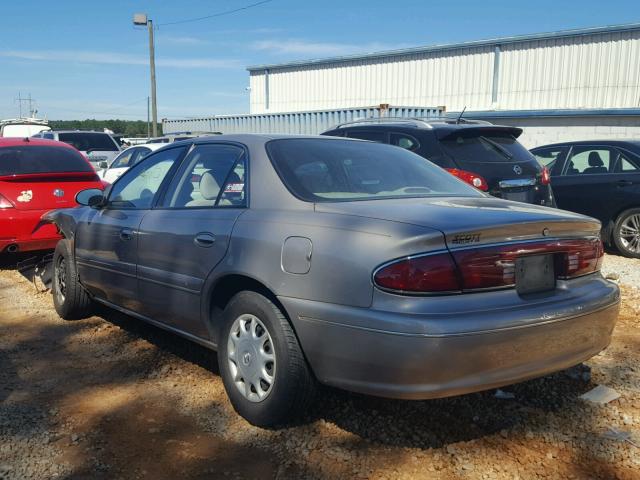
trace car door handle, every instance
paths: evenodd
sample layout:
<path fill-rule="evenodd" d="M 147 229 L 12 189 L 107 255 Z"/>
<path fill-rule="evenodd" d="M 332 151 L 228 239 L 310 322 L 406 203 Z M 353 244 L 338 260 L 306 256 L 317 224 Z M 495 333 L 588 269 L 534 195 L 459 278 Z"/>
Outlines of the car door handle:
<path fill-rule="evenodd" d="M 200 233 L 194 237 L 194 242 L 196 246 L 207 248 L 212 247 L 215 242 L 215 236 L 210 233 Z"/>
<path fill-rule="evenodd" d="M 628 180 L 619 180 L 617 183 L 618 186 L 621 187 L 625 186 L 629 186 L 633 185 L 633 182 Z"/>
<path fill-rule="evenodd" d="M 120 235 L 119 235 L 121 240 L 130 240 L 132 239 L 134 235 L 134 231 L 131 229 L 125 228 L 120 231 Z"/>

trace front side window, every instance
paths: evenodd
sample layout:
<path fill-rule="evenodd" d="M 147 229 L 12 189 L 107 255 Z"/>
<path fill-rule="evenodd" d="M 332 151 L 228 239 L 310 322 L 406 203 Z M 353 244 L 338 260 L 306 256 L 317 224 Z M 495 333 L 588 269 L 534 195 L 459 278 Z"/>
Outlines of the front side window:
<path fill-rule="evenodd" d="M 181 168 L 168 187 L 162 206 L 168 208 L 195 208 L 225 206 L 245 206 L 245 173 L 244 150 L 238 146 L 222 144 L 211 145 L 200 145 L 193 149 L 184 163 L 185 167 Z"/>
<path fill-rule="evenodd" d="M 115 141 L 107 133 L 89 132 L 71 132 L 69 133 L 61 133 L 58 135 L 60 141 L 67 143 L 73 146 L 77 149 L 88 153 L 92 151 L 120 151 Z"/>
<path fill-rule="evenodd" d="M 574 146 L 570 156 L 565 167 L 564 175 L 602 174 L 610 173 L 614 157 L 613 150 L 607 147 L 594 147 Z"/>
<path fill-rule="evenodd" d="M 135 149 L 128 149 L 123 152 L 118 156 L 116 158 L 113 162 L 110 168 L 129 168 L 133 164 L 131 161 L 133 156 L 135 152 Z"/>
<path fill-rule="evenodd" d="M 548 148 L 534 149 L 532 152 L 535 157 L 541 165 L 545 166 L 551 171 L 557 162 L 557 160 L 566 152 L 566 147 L 550 147 Z"/>
<path fill-rule="evenodd" d="M 286 186 L 294 195 L 306 201 L 317 202 L 345 201 L 390 198 L 444 196 L 463 196 L 476 197 L 484 195 L 422 157 L 408 151 L 388 145 L 336 139 L 327 140 L 311 139 L 280 139 L 267 143 L 267 151 L 275 168 Z"/>
<path fill-rule="evenodd" d="M 122 209 L 130 208 L 137 209 L 144 209 L 151 208 L 154 199 L 167 175 L 175 163 L 181 156 L 188 146 L 181 147 L 160 151 L 130 169 L 113 184 L 109 197 L 108 203 L 111 208 Z"/>

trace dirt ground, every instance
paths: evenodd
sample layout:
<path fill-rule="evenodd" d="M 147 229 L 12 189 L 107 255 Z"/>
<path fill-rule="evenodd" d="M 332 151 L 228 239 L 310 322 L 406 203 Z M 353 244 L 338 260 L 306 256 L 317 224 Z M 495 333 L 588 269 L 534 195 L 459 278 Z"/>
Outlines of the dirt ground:
<path fill-rule="evenodd" d="M 234 413 L 226 397 L 212 352 L 114 311 L 101 308 L 93 318 L 67 323 L 56 316 L 49 293 L 40 292 L 5 259 L 0 271 L 0 479 L 126 479 L 259 478 L 492 479 L 569 478 L 640 479 L 640 289 L 624 284 L 621 316 L 610 348 L 588 362 L 592 377 L 562 373 L 502 389 L 514 395 L 513 399 L 497 398 L 492 391 L 440 400 L 413 402 L 376 399 L 325 389 L 301 426 L 279 431 L 268 431 L 252 427 Z M 577 397 L 599 384 L 614 388 L 622 396 L 606 405 L 594 405 Z"/>

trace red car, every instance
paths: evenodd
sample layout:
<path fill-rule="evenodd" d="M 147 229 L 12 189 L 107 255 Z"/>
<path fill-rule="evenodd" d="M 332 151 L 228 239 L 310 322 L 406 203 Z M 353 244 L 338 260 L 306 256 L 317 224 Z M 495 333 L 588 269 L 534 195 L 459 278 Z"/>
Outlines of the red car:
<path fill-rule="evenodd" d="M 41 223 L 41 216 L 52 209 L 76 207 L 75 197 L 77 192 L 89 188 L 103 188 L 103 184 L 89 162 L 73 147 L 65 143 L 51 140 L 28 138 L 0 138 L 0 253 L 48 249 L 53 249 L 60 237 L 54 225 Z"/>

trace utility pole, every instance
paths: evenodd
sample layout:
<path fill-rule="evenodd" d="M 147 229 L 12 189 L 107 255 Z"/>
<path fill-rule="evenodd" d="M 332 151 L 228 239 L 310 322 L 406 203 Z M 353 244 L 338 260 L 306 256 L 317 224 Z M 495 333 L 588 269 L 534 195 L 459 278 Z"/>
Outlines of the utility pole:
<path fill-rule="evenodd" d="M 147 100 L 147 138 L 148 140 L 151 136 L 150 125 L 150 99 L 148 95 Z"/>
<path fill-rule="evenodd" d="M 152 125 L 152 132 L 154 137 L 158 135 L 157 126 L 157 111 L 156 88 L 155 59 L 154 38 L 153 24 L 152 20 L 148 18 L 146 14 L 134 14 L 133 19 L 134 25 L 139 25 L 141 26 L 146 25 L 148 29 L 149 39 L 150 70 L 151 88 L 151 103 Z"/>

